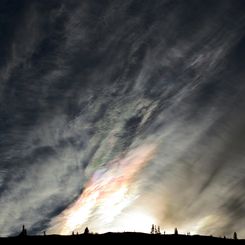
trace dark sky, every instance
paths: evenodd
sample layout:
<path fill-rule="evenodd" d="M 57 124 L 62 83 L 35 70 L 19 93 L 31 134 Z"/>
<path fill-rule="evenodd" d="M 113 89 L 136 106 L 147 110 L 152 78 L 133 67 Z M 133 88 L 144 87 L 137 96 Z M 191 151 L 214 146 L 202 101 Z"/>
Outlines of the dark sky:
<path fill-rule="evenodd" d="M 1 0 L 0 5 L 0 212 L 0 236 L 16 234 L 24 222 L 31 233 L 38 234 L 44 230 L 54 233 L 69 234 L 73 230 L 82 231 L 86 225 L 98 232 L 123 229 L 150 230 L 152 221 L 171 232 L 176 225 L 183 232 L 187 232 L 230 236 L 236 230 L 240 237 L 245 237 L 245 80 L 245 1 L 212 0 L 107 0 L 62 0 Z M 136 225 L 125 223 L 128 216 L 136 218 L 130 222 Z"/>

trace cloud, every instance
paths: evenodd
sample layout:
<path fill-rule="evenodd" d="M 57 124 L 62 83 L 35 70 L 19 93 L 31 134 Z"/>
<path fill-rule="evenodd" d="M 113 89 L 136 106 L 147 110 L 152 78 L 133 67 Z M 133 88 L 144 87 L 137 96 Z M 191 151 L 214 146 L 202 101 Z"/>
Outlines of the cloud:
<path fill-rule="evenodd" d="M 157 145 L 157 150 L 147 164 L 141 167 L 134 177 L 128 191 L 138 189 L 136 196 L 121 215 L 126 216 L 141 206 L 156 219 L 158 223 L 170 230 L 176 226 L 185 231 L 191 230 L 208 234 L 232 234 L 234 229 L 244 235 L 242 216 L 244 209 L 242 205 L 244 193 L 243 143 L 243 80 L 244 72 L 238 60 L 243 50 L 244 25 L 243 14 L 244 6 L 239 1 L 231 6 L 229 1 L 211 3 L 191 1 L 187 4 L 177 1 L 132 1 L 104 3 L 97 1 L 73 1 L 69 3 L 64 1 L 3 4 L 8 21 L 1 24 L 6 35 L 1 44 L 5 49 L 0 69 L 1 84 L 0 155 L 1 159 L 0 178 L 0 207 L 4 214 L 0 223 L 1 235 L 16 234 L 23 223 L 34 233 L 50 228 L 59 215 L 66 212 L 86 190 L 89 181 L 99 170 L 111 163 L 106 176 L 113 178 L 114 160 L 124 156 L 130 156 L 135 149 L 150 144 Z M 92 209 L 92 214 L 88 224 L 100 230 L 95 221 L 102 213 Z M 219 219 L 218 227 L 212 225 Z M 111 228 L 115 223 L 111 222 L 107 227 Z M 8 28 L 14 33 L 7 33 Z"/>

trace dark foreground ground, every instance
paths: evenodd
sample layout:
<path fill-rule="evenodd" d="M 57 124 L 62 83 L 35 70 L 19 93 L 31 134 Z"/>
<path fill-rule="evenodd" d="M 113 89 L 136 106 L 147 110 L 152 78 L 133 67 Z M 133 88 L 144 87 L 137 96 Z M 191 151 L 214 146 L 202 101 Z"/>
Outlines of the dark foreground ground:
<path fill-rule="evenodd" d="M 207 244 L 211 243 L 218 244 L 245 244 L 245 240 L 238 240 L 219 238 L 215 237 L 194 235 L 195 236 L 179 235 L 159 235 L 140 233 L 134 233 L 127 232 L 123 233 L 117 233 L 95 234 L 64 236 L 55 235 L 39 236 L 13 237 L 5 238 L 0 238 L 0 244 L 48 244 L 46 243 L 55 244 L 116 244 L 127 244 L 125 245 L 134 244 L 181 244 L 185 243 L 190 244 Z"/>

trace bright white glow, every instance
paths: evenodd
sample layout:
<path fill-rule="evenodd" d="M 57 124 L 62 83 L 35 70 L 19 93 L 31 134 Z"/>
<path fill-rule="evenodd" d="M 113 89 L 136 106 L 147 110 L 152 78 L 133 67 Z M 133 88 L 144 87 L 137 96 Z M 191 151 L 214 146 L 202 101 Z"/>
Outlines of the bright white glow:
<path fill-rule="evenodd" d="M 118 229 L 114 231 L 131 231 L 149 233 L 151 229 L 152 224 L 156 224 L 156 220 L 150 215 L 144 212 L 134 211 L 136 212 L 130 212 L 126 214 L 121 218 L 119 220 L 117 225 Z"/>
<path fill-rule="evenodd" d="M 128 193 L 128 187 L 126 186 L 122 186 L 119 190 L 113 193 L 101 203 L 101 205 L 99 208 L 98 213 L 100 214 L 101 220 L 102 220 L 107 224 L 112 222 L 116 216 L 120 214 L 124 208 L 128 206 L 134 199 L 134 197 L 131 197 Z"/>
<path fill-rule="evenodd" d="M 97 193 L 95 193 L 91 195 L 82 206 L 78 207 L 73 213 L 71 213 L 67 219 L 67 223 L 66 225 L 69 229 L 70 230 L 74 230 L 77 228 L 78 224 L 86 222 L 91 212 L 91 208 L 95 205 L 97 196 Z"/>

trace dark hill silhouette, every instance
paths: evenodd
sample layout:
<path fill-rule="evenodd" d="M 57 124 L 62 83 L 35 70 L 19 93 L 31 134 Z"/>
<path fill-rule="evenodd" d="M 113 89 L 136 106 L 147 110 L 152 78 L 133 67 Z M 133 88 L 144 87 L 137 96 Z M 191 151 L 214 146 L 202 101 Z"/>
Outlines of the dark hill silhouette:
<path fill-rule="evenodd" d="M 157 234 L 151 234 L 132 232 L 117 233 L 113 233 L 109 232 L 104 234 L 84 234 L 65 236 L 58 235 L 26 236 L 21 236 L 4 238 L 0 238 L 0 244 L 29 244 L 44 244 L 48 243 L 55 244 L 93 244 L 125 244 L 129 243 L 142 244 L 181 244 L 185 243 L 190 244 L 198 244 L 202 242 L 206 243 L 227 244 L 244 244 L 245 240 L 243 239 L 237 239 L 221 238 L 209 236 L 191 235 L 171 234 L 167 235 Z"/>

